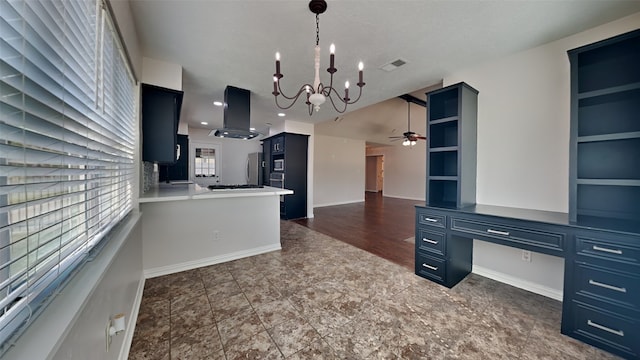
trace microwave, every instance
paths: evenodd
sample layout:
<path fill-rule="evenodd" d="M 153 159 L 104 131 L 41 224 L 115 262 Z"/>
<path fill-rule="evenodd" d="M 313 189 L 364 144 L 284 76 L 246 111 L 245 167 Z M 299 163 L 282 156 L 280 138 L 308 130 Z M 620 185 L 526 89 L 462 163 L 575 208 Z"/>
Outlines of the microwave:
<path fill-rule="evenodd" d="M 276 171 L 284 171 L 284 159 L 278 159 L 274 160 L 273 170 Z"/>

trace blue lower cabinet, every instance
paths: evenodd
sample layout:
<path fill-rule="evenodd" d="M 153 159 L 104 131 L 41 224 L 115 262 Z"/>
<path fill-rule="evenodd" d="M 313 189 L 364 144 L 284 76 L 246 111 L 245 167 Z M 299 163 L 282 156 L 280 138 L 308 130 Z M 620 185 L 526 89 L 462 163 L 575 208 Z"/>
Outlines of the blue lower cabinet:
<path fill-rule="evenodd" d="M 640 355 L 640 320 L 628 317 L 586 304 L 575 301 L 571 305 L 572 309 L 571 320 L 563 328 L 565 334 L 582 341 L 615 354 L 631 359 L 638 359 Z"/>

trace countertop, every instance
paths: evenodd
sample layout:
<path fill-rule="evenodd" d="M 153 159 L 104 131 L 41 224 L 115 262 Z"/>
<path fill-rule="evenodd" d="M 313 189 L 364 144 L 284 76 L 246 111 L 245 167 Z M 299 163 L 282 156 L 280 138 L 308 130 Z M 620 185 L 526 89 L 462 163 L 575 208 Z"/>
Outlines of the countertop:
<path fill-rule="evenodd" d="M 200 186 L 196 184 L 159 184 L 140 196 L 139 201 L 141 203 L 190 200 L 223 198 L 264 196 L 273 196 L 294 194 L 292 190 L 277 188 L 266 186 L 264 188 L 242 189 L 229 189 L 211 190 L 206 187 Z"/>

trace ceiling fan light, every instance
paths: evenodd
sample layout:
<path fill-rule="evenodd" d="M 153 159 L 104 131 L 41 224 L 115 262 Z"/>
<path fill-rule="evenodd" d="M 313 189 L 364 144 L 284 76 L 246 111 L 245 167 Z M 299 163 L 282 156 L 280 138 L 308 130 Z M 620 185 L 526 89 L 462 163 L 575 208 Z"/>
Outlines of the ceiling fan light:
<path fill-rule="evenodd" d="M 411 145 L 411 142 L 407 139 L 405 139 L 402 144 L 403 146 L 407 146 Z"/>
<path fill-rule="evenodd" d="M 410 141 L 410 145 L 412 146 L 416 145 L 416 141 L 415 140 L 411 140 L 413 141 Z"/>

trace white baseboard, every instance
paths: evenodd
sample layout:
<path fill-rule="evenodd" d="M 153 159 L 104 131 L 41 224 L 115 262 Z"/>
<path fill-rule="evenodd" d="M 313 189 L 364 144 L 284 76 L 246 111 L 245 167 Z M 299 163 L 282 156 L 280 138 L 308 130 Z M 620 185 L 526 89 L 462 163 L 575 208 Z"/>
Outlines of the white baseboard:
<path fill-rule="evenodd" d="M 230 261 L 274 251 L 282 249 L 279 243 L 275 245 L 270 245 L 249 249 L 212 257 L 195 260 L 177 264 L 147 269 L 144 270 L 144 277 L 147 279 L 179 272 Z"/>
<path fill-rule="evenodd" d="M 540 284 L 525 280 L 503 273 L 492 270 L 481 266 L 473 265 L 472 268 L 472 272 L 479 275 L 526 290 L 550 298 L 561 301 L 563 300 L 563 291 L 545 286 Z"/>
<path fill-rule="evenodd" d="M 324 207 L 342 205 L 351 204 L 364 202 L 365 200 L 363 197 L 362 199 L 356 200 L 347 201 L 341 202 L 328 203 L 320 204 L 314 204 L 314 208 Z"/>
<path fill-rule="evenodd" d="M 129 320 L 124 336 L 124 340 L 120 351 L 119 358 L 121 360 L 126 360 L 128 359 L 131 346 L 135 330 L 136 321 L 138 316 L 144 289 L 145 279 L 146 278 L 142 277 L 139 282 L 138 288 L 136 294 L 135 299 L 130 312 Z"/>
<path fill-rule="evenodd" d="M 386 197 L 396 198 L 403 199 L 420 201 L 424 202 L 425 200 L 425 198 L 424 197 L 420 198 L 416 197 L 410 197 L 395 195 L 388 194 L 383 192 L 383 196 Z"/>

